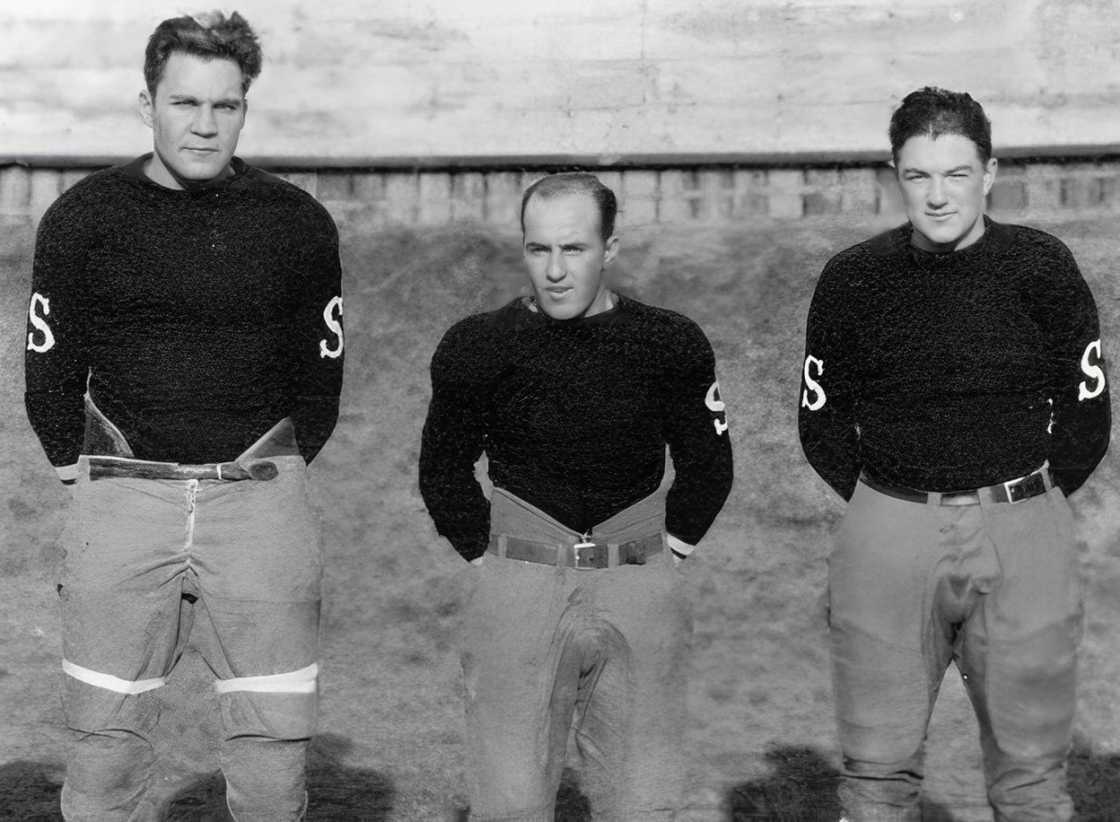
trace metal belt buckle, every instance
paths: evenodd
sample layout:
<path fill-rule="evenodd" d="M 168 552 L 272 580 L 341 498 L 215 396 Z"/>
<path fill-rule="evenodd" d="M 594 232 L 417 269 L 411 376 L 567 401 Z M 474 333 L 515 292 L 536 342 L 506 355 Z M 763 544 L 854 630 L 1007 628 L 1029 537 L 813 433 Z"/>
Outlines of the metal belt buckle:
<path fill-rule="evenodd" d="M 1028 493 L 1027 483 L 1033 479 L 1041 479 L 1040 475 L 1034 472 L 1031 474 L 1002 483 L 1009 502 L 1013 504 L 1027 499 L 1032 495 Z"/>
<path fill-rule="evenodd" d="M 573 556 L 573 567 L 577 569 L 593 569 L 599 567 L 596 563 L 601 547 L 595 543 L 581 539 L 581 541 L 576 543 L 572 546 Z"/>

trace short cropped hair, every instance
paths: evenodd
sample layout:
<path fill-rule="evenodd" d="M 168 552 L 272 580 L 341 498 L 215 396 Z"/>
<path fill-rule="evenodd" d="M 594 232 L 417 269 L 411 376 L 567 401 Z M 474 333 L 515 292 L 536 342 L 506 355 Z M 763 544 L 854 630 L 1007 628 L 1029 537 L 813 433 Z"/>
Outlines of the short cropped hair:
<path fill-rule="evenodd" d="M 247 92 L 251 83 L 260 73 L 262 62 L 261 49 L 256 35 L 246 20 L 235 11 L 228 17 L 219 10 L 190 16 L 188 15 L 165 20 L 159 24 L 149 39 L 145 53 L 144 74 L 149 93 L 154 97 L 169 57 L 176 52 L 194 55 L 207 59 L 229 59 L 237 64 L 242 74 L 242 93 Z"/>
<path fill-rule="evenodd" d="M 526 189 L 522 197 L 520 213 L 520 222 L 523 235 L 525 230 L 525 210 L 530 199 L 535 196 L 545 199 L 570 194 L 586 194 L 592 197 L 599 210 L 600 218 L 600 232 L 603 240 L 609 239 L 614 232 L 617 209 L 617 200 L 614 192 L 591 173 L 583 172 L 567 172 L 548 175 L 537 180 Z"/>
<path fill-rule="evenodd" d="M 991 124 L 981 105 L 966 92 L 955 92 L 935 87 L 925 87 L 907 95 L 893 114 L 890 123 L 889 134 L 893 159 L 897 160 L 900 151 L 906 141 L 915 136 L 928 136 L 933 139 L 945 134 L 957 134 L 972 140 L 976 146 L 982 162 L 986 164 L 992 156 L 991 133 Z"/>

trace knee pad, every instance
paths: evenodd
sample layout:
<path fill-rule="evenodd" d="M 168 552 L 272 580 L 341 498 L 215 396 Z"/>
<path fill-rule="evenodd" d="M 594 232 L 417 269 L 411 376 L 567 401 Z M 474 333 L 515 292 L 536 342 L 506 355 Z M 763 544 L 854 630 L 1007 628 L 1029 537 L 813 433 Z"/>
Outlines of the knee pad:
<path fill-rule="evenodd" d="M 163 677 L 140 680 L 128 680 L 81 666 L 64 659 L 62 665 L 65 676 L 63 684 L 63 705 L 68 727 L 84 732 L 97 732 L 108 729 L 118 729 L 144 736 L 152 730 L 158 721 L 159 703 L 153 692 L 167 683 Z"/>
<path fill-rule="evenodd" d="M 313 735 L 317 719 L 317 683 L 318 665 L 313 663 L 305 668 L 273 675 L 242 677 L 219 680 L 215 683 L 215 689 L 219 695 L 222 722 L 227 738 L 238 736 L 258 736 L 276 739 L 304 739 Z"/>

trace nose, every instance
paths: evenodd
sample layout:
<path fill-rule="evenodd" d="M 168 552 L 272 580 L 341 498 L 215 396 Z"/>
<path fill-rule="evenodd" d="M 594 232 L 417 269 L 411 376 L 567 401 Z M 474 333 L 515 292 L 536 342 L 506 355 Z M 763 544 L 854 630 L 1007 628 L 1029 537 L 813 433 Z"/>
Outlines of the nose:
<path fill-rule="evenodd" d="M 217 132 L 217 126 L 212 107 L 204 104 L 197 107 L 196 114 L 192 124 L 192 131 L 201 136 L 211 136 Z"/>
<path fill-rule="evenodd" d="M 558 282 L 564 279 L 566 275 L 566 271 L 563 264 L 563 258 L 562 253 L 555 253 L 550 253 L 546 273 L 547 278 L 553 282 Z"/>
<path fill-rule="evenodd" d="M 927 201 L 929 206 L 936 208 L 943 206 L 947 203 L 944 182 L 939 178 L 935 176 L 931 178 L 927 194 Z"/>

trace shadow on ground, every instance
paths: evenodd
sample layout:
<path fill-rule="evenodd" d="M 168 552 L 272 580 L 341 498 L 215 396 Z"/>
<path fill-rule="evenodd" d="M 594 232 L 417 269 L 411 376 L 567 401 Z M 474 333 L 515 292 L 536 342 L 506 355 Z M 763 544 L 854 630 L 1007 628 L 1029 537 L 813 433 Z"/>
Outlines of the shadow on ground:
<path fill-rule="evenodd" d="M 1082 739 L 1076 739 L 1068 764 L 1068 776 L 1069 788 L 1077 813 L 1077 822 L 1114 822 L 1120 814 L 1120 753 L 1093 753 L 1090 746 Z"/>
<path fill-rule="evenodd" d="M 554 822 L 593 822 L 589 799 L 581 793 L 575 771 L 566 767 L 563 772 L 556 799 Z M 462 808 L 454 818 L 454 822 L 469 822 L 469 808 Z"/>
<path fill-rule="evenodd" d="M 836 798 L 836 790 L 839 772 L 821 752 L 809 747 L 774 747 L 764 755 L 773 773 L 765 778 L 741 784 L 731 789 L 725 798 L 728 822 L 766 821 L 771 822 L 835 822 L 841 818 L 841 809 Z M 922 822 L 953 822 L 953 817 L 941 806 L 928 801 L 922 804 Z"/>
<path fill-rule="evenodd" d="M 385 775 L 369 769 L 347 767 L 341 760 L 352 745 L 345 737 L 327 734 L 316 738 L 312 744 L 308 760 L 309 808 L 306 818 L 307 822 L 386 822 L 390 817 L 395 791 L 391 781 Z M 227 822 L 224 779 L 216 773 L 198 780 L 176 794 L 166 812 L 167 822 Z"/>
<path fill-rule="evenodd" d="M 736 785 L 726 795 L 727 822 L 744 822 L 758 820 L 770 822 L 836 822 L 842 813 L 834 795 L 839 773 L 824 755 L 810 747 L 775 747 L 764 755 L 773 773 L 766 778 Z M 1094 754 L 1086 742 L 1079 739 L 1075 743 L 1069 760 L 1068 775 L 1069 789 L 1077 811 L 1076 822 L 1116 822 L 1120 807 L 1120 754 Z M 955 822 L 956 817 L 944 806 L 926 800 L 922 809 L 922 822 Z"/>
<path fill-rule="evenodd" d="M 808 747 L 775 747 L 766 752 L 765 759 L 773 772 L 767 777 L 738 785 L 729 790 L 725 798 L 728 822 L 745 822 L 749 820 L 772 820 L 776 822 L 814 822 L 828 820 L 835 822 L 840 816 L 840 809 L 835 797 L 838 772 L 820 752 Z"/>
<path fill-rule="evenodd" d="M 0 808 L 0 820 L 19 820 L 23 822 L 55 822 L 62 819 L 59 809 L 59 794 L 62 778 L 61 764 L 17 760 L 0 766 L 0 794 L 3 804 Z"/>

